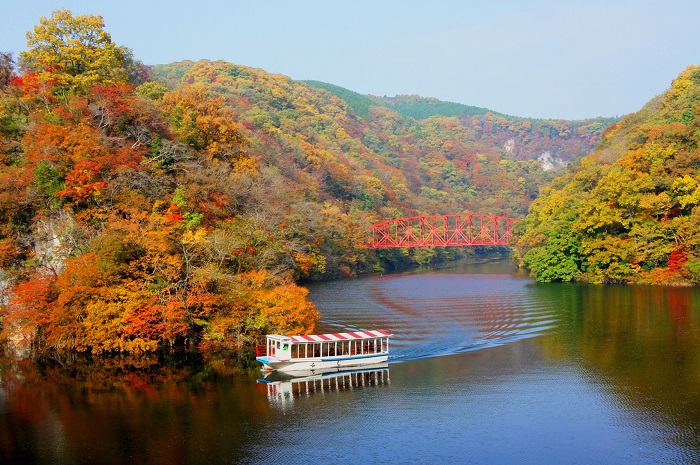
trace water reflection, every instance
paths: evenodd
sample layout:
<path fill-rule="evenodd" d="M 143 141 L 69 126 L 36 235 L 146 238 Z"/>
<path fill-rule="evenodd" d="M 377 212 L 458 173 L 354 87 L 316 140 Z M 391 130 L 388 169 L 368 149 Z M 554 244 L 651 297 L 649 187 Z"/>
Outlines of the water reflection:
<path fill-rule="evenodd" d="M 561 330 L 537 341 L 551 358 L 563 360 L 575 360 L 588 375 L 607 390 L 610 396 L 625 413 L 620 418 L 620 422 L 633 422 L 640 428 L 663 429 L 662 440 L 665 444 L 678 446 L 696 460 L 700 457 L 700 290 L 693 288 L 564 285 L 554 286 L 533 287 L 542 299 L 562 301 L 561 315 L 564 323 Z"/>
<path fill-rule="evenodd" d="M 210 458 L 218 455 L 228 457 L 234 462 L 245 455 L 244 442 L 252 440 L 250 430 L 241 421 L 221 422 L 221 418 L 234 419 L 252 418 L 269 408 L 266 401 L 256 394 L 254 378 L 247 374 L 250 370 L 245 359 L 226 355 L 212 357 L 193 354 L 183 354 L 165 359 L 156 357 L 124 358 L 93 358 L 70 361 L 33 363 L 28 361 L 0 360 L 0 464 L 44 463 L 51 464 L 198 463 L 200 451 L 205 449 Z M 232 438 L 221 444 L 213 439 L 221 435 Z"/>
<path fill-rule="evenodd" d="M 266 373 L 265 377 L 258 379 L 258 383 L 266 389 L 268 399 L 271 405 L 284 408 L 293 406 L 294 402 L 302 398 L 306 398 L 319 394 L 337 393 L 365 388 L 389 385 L 390 381 L 388 363 L 374 365 L 360 370 L 351 370 L 347 371 L 331 370 L 323 372 L 314 371 L 306 372 L 296 372 L 293 377 L 288 374 L 283 374 L 276 372 Z"/>

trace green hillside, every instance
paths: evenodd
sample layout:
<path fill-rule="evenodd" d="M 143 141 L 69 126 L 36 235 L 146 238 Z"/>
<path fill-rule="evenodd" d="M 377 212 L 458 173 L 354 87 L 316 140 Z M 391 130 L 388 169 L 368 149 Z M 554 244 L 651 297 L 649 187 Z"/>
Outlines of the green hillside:
<path fill-rule="evenodd" d="M 311 87 L 327 90 L 340 99 L 345 101 L 356 114 L 364 119 L 368 119 L 370 115 L 370 106 L 375 105 L 372 99 L 356 92 L 331 84 L 313 80 L 305 80 L 304 83 Z"/>
<path fill-rule="evenodd" d="M 372 96 L 371 98 L 374 104 L 384 106 L 394 110 L 403 116 L 418 119 L 424 119 L 434 116 L 442 116 L 446 117 L 466 115 L 470 116 L 483 115 L 490 113 L 499 116 L 507 116 L 488 109 L 458 103 L 442 101 L 434 98 L 427 98 L 414 95 L 399 95 L 394 97 L 382 97 Z"/>

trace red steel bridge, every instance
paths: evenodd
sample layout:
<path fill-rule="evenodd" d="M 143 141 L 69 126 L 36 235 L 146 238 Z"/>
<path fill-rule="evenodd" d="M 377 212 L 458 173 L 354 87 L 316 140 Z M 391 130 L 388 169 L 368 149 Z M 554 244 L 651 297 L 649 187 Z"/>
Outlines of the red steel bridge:
<path fill-rule="evenodd" d="M 372 241 L 364 245 L 370 248 L 391 248 L 445 246 L 480 246 L 509 245 L 513 235 L 513 227 L 518 219 L 495 215 L 477 214 L 446 214 L 446 215 L 406 217 L 386 221 L 372 225 Z"/>

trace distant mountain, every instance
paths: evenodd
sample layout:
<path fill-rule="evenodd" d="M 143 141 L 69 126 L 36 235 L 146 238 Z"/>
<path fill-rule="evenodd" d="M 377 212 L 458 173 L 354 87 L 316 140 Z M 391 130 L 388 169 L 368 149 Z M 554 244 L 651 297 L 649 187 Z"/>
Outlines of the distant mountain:
<path fill-rule="evenodd" d="M 318 81 L 302 81 L 308 86 L 326 90 L 343 100 L 362 118 L 367 119 L 373 106 L 391 109 L 403 117 L 420 121 L 433 117 L 458 117 L 463 126 L 468 127 L 471 134 L 479 141 L 484 141 L 487 147 L 494 145 L 514 154 L 521 159 L 538 159 L 545 170 L 555 170 L 563 168 L 571 161 L 592 151 L 605 128 L 619 120 L 619 118 L 607 118 L 601 117 L 584 120 L 553 120 L 519 117 L 499 113 L 486 108 L 472 106 L 415 95 L 398 95 L 393 97 L 365 95 L 331 84 Z"/>
<path fill-rule="evenodd" d="M 416 95 L 399 95 L 394 97 L 380 97 L 374 96 L 370 97 L 376 104 L 393 109 L 403 116 L 418 119 L 424 119 L 434 116 L 442 116 L 446 117 L 468 115 L 468 116 L 485 115 L 489 113 L 499 116 L 510 118 L 506 115 L 492 111 L 486 108 L 471 106 L 458 103 L 442 101 L 434 98 L 427 98 Z"/>
<path fill-rule="evenodd" d="M 370 106 L 380 106 L 392 109 L 402 116 L 417 119 L 425 119 L 432 116 L 441 116 L 445 117 L 467 115 L 483 115 L 490 113 L 501 116 L 507 116 L 485 108 L 470 106 L 458 103 L 441 101 L 434 98 L 426 98 L 415 95 L 401 95 L 393 97 L 383 97 L 368 95 L 363 95 L 345 88 L 324 82 L 311 80 L 302 81 L 309 86 L 327 90 L 343 100 L 360 116 L 367 118 L 370 113 Z"/>

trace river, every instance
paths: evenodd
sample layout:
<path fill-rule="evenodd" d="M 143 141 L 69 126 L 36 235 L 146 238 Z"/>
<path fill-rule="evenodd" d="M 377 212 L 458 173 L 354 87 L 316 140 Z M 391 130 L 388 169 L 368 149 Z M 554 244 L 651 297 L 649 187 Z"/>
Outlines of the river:
<path fill-rule="evenodd" d="M 389 366 L 317 379 L 270 379 L 259 383 L 260 372 L 245 361 L 196 355 L 132 360 L 102 359 L 70 364 L 3 361 L 0 395 L 0 463 L 116 463 L 165 464 L 208 463 L 370 463 L 579 464 L 700 463 L 700 288 L 537 284 L 507 262 L 484 262 L 440 269 L 314 284 L 309 293 L 322 315 L 321 332 L 380 328 L 394 332 Z"/>

